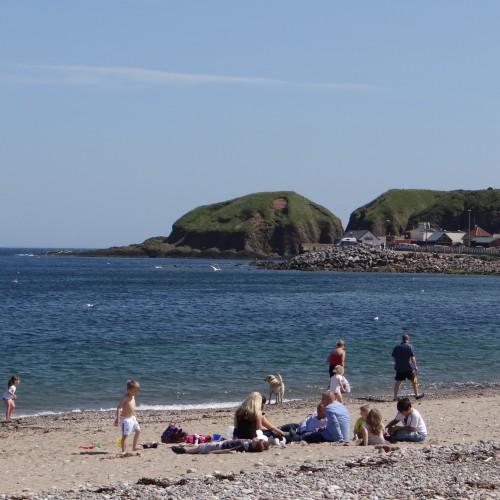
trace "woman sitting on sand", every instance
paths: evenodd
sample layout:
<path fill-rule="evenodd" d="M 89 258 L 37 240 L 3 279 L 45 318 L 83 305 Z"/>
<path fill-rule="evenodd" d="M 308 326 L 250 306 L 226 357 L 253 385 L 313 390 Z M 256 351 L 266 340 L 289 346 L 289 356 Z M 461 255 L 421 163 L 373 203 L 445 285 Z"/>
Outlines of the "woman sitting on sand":
<path fill-rule="evenodd" d="M 283 437 L 284 433 L 278 428 L 269 422 L 269 421 L 261 411 L 266 401 L 265 397 L 258 392 L 252 392 L 246 399 L 237 409 L 235 413 L 234 424 L 235 428 L 233 434 L 234 438 L 243 439 L 252 439 L 257 437 L 257 430 L 261 430 L 266 429 L 275 432 L 279 437 Z"/>

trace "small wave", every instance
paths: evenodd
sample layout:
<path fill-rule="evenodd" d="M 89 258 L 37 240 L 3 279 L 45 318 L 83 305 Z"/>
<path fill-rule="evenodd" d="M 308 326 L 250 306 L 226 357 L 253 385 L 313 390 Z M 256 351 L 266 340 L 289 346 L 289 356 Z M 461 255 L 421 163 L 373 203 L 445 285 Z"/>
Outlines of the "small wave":
<path fill-rule="evenodd" d="M 214 402 L 204 403 L 182 404 L 172 404 L 168 405 L 156 404 L 141 404 L 136 407 L 136 411 L 181 411 L 202 410 L 225 409 L 232 409 L 238 407 L 241 403 L 241 401 L 236 401 L 234 402 Z M 113 407 L 107 408 L 88 408 L 82 409 L 76 408 L 71 410 L 53 411 L 42 411 L 24 414 L 16 415 L 16 418 L 24 418 L 54 415 L 61 415 L 69 413 L 98 412 L 115 412 L 117 408 Z M 301 400 L 298 398 L 283 399 L 284 403 Z"/>
<path fill-rule="evenodd" d="M 138 411 L 154 410 L 159 411 L 179 411 L 211 409 L 219 409 L 234 408 L 241 404 L 241 400 L 237 402 L 221 402 L 205 403 L 181 404 L 159 405 L 140 404 L 137 408 Z"/>
<path fill-rule="evenodd" d="M 37 417 L 53 415 L 61 415 L 69 412 L 66 411 L 40 411 L 38 412 L 22 414 L 16 414 L 15 417 L 16 419 L 20 419 L 33 417 Z M 80 411 L 78 410 L 73 410 L 72 412 L 76 411 Z"/>
<path fill-rule="evenodd" d="M 238 407 L 241 403 L 241 401 L 237 401 L 235 402 L 216 402 L 204 403 L 182 404 L 158 405 L 140 404 L 137 408 L 138 411 L 154 410 L 157 411 L 179 411 L 196 410 L 223 409 L 234 408 Z M 283 403 L 295 401 L 298 399 L 284 399 Z"/>

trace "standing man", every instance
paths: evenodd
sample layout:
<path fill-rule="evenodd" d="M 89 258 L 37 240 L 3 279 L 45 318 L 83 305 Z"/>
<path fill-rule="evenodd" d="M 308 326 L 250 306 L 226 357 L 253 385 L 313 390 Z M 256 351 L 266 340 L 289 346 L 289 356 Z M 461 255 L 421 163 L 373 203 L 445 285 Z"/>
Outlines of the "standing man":
<path fill-rule="evenodd" d="M 401 343 L 394 347 L 392 354 L 393 359 L 395 364 L 394 367 L 396 371 L 394 390 L 394 401 L 398 401 L 398 393 L 401 382 L 407 379 L 411 381 L 415 396 L 417 400 L 423 398 L 425 394 L 423 393 L 419 396 L 418 387 L 418 378 L 417 380 L 418 370 L 417 363 L 412 344 L 409 343 L 410 337 L 408 334 L 403 334 Z"/>

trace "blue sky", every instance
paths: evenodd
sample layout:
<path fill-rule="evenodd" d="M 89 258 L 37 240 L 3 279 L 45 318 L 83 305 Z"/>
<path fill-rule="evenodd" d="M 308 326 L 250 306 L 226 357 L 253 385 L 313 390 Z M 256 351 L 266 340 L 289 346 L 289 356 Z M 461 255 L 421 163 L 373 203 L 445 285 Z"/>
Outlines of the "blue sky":
<path fill-rule="evenodd" d="M 193 208 L 261 191 L 292 190 L 331 210 L 346 225 L 351 212 L 391 188 L 422 188 L 439 190 L 500 188 L 500 30 L 500 1 L 319 1 L 151 0 L 27 0 L 0 3 L 0 246 L 101 247 L 141 242 L 150 236 L 169 235 L 173 222 Z"/>

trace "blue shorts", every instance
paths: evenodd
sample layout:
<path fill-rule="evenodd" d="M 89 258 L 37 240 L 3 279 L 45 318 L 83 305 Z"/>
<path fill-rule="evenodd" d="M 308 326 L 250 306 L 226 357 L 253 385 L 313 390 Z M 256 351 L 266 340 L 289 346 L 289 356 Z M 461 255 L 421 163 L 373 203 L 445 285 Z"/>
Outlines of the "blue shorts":
<path fill-rule="evenodd" d="M 418 432 L 414 431 L 408 431 L 403 429 L 399 429 L 393 434 L 389 436 L 386 436 L 386 440 L 392 443 L 399 441 L 416 442 L 421 442 L 425 440 L 426 436 Z"/>

